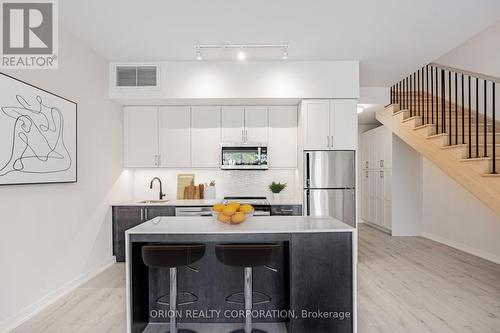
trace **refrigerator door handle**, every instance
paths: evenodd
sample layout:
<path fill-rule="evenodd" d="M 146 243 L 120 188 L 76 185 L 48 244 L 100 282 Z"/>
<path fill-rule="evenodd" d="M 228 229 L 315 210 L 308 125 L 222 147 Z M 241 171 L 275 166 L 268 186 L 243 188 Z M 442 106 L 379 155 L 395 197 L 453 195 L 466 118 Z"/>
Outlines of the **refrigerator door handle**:
<path fill-rule="evenodd" d="M 306 190 L 306 196 L 304 204 L 305 202 L 305 210 L 306 216 L 310 216 L 310 190 Z"/>
<path fill-rule="evenodd" d="M 306 169 L 305 167 L 306 175 L 306 187 L 309 188 L 310 186 L 310 154 L 308 153 L 306 153 Z"/>

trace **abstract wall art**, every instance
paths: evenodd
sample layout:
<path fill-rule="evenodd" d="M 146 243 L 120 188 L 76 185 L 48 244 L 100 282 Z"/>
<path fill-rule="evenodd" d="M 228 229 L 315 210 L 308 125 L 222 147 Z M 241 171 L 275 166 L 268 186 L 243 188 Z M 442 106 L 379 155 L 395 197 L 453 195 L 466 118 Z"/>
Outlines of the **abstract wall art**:
<path fill-rule="evenodd" d="M 71 183 L 77 181 L 77 103 L 12 77 L 0 72 L 0 185 L 29 184 L 58 183 Z"/>

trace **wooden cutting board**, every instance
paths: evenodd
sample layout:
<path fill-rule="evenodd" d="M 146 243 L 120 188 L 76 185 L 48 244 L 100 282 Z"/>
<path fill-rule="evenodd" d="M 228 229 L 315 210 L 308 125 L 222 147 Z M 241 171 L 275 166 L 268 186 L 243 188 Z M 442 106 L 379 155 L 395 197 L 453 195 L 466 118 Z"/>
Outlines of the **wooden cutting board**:
<path fill-rule="evenodd" d="M 194 174 L 178 174 L 177 177 L 177 199 L 181 200 L 184 199 L 188 199 L 184 197 L 185 189 L 188 185 L 194 184 L 195 176 Z"/>
<path fill-rule="evenodd" d="M 195 199 L 196 194 L 197 186 L 194 185 L 194 182 L 190 182 L 192 183 L 185 187 L 184 192 L 184 199 L 190 200 Z"/>

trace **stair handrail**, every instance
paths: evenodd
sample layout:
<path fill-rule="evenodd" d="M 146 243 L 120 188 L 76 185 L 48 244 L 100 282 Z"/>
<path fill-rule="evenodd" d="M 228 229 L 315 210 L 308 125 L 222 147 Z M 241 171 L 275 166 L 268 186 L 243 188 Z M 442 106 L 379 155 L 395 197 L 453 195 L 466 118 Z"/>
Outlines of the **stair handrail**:
<path fill-rule="evenodd" d="M 433 126 L 436 135 L 446 135 L 448 141 L 447 145 L 467 144 L 467 158 L 492 158 L 491 173 L 497 175 L 497 136 L 500 132 L 497 132 L 496 103 L 496 85 L 500 83 L 500 78 L 451 67 L 433 62 L 426 65 L 400 80 L 390 87 L 390 104 L 399 104 L 401 110 L 407 110 L 410 117 L 416 117 L 422 126 L 429 125 Z M 491 116 L 487 117 L 489 109 Z M 467 93 L 467 99 L 463 98 Z M 474 122 L 470 121 L 474 117 Z"/>
<path fill-rule="evenodd" d="M 435 67 L 460 74 L 473 77 L 476 78 L 493 82 L 500 83 L 500 78 L 493 76 L 487 75 L 482 73 L 470 71 L 453 67 L 444 65 L 437 63 L 432 62 L 428 65 Z"/>

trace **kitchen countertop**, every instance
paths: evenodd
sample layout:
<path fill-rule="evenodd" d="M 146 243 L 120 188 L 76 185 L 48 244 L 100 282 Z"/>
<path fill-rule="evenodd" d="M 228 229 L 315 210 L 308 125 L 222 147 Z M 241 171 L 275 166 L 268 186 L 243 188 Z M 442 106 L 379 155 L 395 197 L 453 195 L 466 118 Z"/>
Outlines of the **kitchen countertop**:
<path fill-rule="evenodd" d="M 353 232 L 355 229 L 339 220 L 329 217 L 280 216 L 267 216 L 265 217 L 254 217 L 244 223 L 237 225 L 233 225 L 222 223 L 206 217 L 158 217 L 143 223 L 126 231 L 126 235 L 137 234 L 237 234 L 241 233 L 246 234 L 256 233 L 260 234 L 265 233 L 275 234 L 284 233 L 311 233 L 344 232 Z"/>
<path fill-rule="evenodd" d="M 203 206 L 211 206 L 222 201 L 222 199 L 218 199 L 214 200 L 170 200 L 162 202 L 156 202 L 141 203 L 148 200 L 143 200 L 131 201 L 114 204 L 111 206 L 142 206 L 140 207 L 149 206 Z M 271 205 L 302 205 L 302 201 L 295 199 L 284 199 L 280 200 L 268 200 Z"/>

